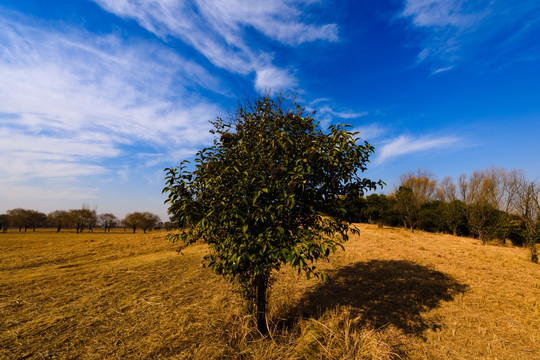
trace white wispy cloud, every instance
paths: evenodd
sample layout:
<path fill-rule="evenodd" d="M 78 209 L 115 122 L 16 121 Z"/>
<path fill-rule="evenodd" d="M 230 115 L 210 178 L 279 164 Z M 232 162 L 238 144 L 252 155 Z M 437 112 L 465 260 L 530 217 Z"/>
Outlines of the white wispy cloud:
<path fill-rule="evenodd" d="M 442 149 L 454 146 L 459 142 L 459 139 L 454 137 L 422 137 L 416 138 L 405 135 L 400 136 L 387 142 L 377 151 L 378 155 L 375 161 L 376 164 L 380 164 L 393 158 L 409 154 L 423 152 L 427 151 L 427 150 Z"/>
<path fill-rule="evenodd" d="M 379 124 L 375 123 L 371 123 L 373 124 L 362 125 L 362 126 L 355 127 L 353 131 L 358 132 L 360 132 L 360 137 L 365 140 L 372 141 L 372 140 L 380 138 L 381 136 L 387 132 L 387 129 Z"/>
<path fill-rule="evenodd" d="M 282 90 L 286 90 L 291 89 L 297 86 L 297 82 L 294 76 L 288 71 L 274 67 L 269 67 L 258 70 L 256 74 L 255 85 L 256 89 L 260 92 L 268 91 L 272 93 L 276 93 Z"/>
<path fill-rule="evenodd" d="M 41 190 L 56 188 L 55 193 L 65 194 L 70 188 L 77 192 L 82 187 L 73 183 L 93 175 L 115 172 L 108 161 L 122 157 L 123 161 L 140 161 L 123 148 L 129 146 L 141 146 L 159 154 L 193 154 L 193 149 L 211 141 L 209 120 L 221 112 L 218 108 L 203 98 L 194 97 L 188 89 L 196 87 L 221 92 L 221 82 L 199 65 L 155 44 L 141 41 L 126 41 L 115 35 L 98 36 L 71 28 L 53 30 L 44 23 L 38 23 L 15 14 L 0 18 L 0 139 L 0 162 L 10 165 L 0 167 L 0 198 L 17 196 L 21 199 Z M 86 193 L 91 194 L 96 187 L 88 186 Z M 35 191 L 26 191 L 29 186 Z M 73 198 L 81 196 L 74 193 Z"/>
<path fill-rule="evenodd" d="M 240 0 L 216 0 L 172 1 L 163 0 L 145 1 L 111 0 L 93 0 L 105 10 L 124 18 L 134 19 L 144 28 L 162 38 L 173 37 L 180 39 L 194 48 L 202 54 L 214 65 L 235 73 L 245 75 L 256 72 L 256 89 L 269 88 L 279 88 L 293 85 L 297 82 L 288 71 L 278 69 L 272 63 L 273 55 L 246 41 L 246 30 L 254 29 L 268 38 L 280 43 L 293 46 L 318 40 L 335 42 L 339 40 L 337 24 L 307 24 L 302 21 L 305 17 L 304 11 L 313 1 L 291 0 L 280 0 L 260 2 L 248 2 Z"/>
<path fill-rule="evenodd" d="M 333 104 L 331 99 L 327 98 L 319 98 L 311 101 L 308 104 L 305 108 L 307 112 L 316 111 L 315 119 L 320 122 L 322 128 L 325 128 L 335 121 L 345 120 L 345 122 L 349 122 L 353 119 L 358 119 L 368 115 L 368 111 L 356 111 L 349 109 L 345 109 L 341 108 L 337 105 Z"/>
<path fill-rule="evenodd" d="M 414 27 L 424 32 L 423 48 L 418 57 L 418 62 L 433 62 L 433 69 L 432 74 L 452 69 L 457 64 L 468 61 L 474 61 L 476 52 L 482 54 L 491 53 L 491 58 L 496 58 L 507 50 L 492 44 L 493 39 L 497 37 L 497 44 L 506 43 L 505 47 L 512 47 L 507 42 L 519 42 L 525 33 L 532 33 L 540 24 L 540 3 L 536 1 L 522 1 L 517 4 L 502 0 L 482 0 L 473 2 L 462 0 L 405 0 L 403 8 L 399 16 L 408 19 Z M 538 47 L 530 51 L 539 51 Z"/>

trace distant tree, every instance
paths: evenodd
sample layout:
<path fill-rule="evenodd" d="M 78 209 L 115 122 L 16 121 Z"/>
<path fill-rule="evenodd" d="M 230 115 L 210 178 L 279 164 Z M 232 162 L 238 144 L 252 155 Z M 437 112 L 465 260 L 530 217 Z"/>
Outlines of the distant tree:
<path fill-rule="evenodd" d="M 9 224 L 8 219 L 9 218 L 7 214 L 0 214 L 0 229 L 3 233 L 7 232 Z"/>
<path fill-rule="evenodd" d="M 421 206 L 419 217 L 419 228 L 425 231 L 434 232 L 441 232 L 446 231 L 445 212 L 445 205 L 447 204 L 439 200 L 432 200 L 425 203 Z"/>
<path fill-rule="evenodd" d="M 490 237 L 489 229 L 496 221 L 497 198 L 496 191 L 496 182 L 488 171 L 474 170 L 468 180 L 465 175 L 461 175 L 459 184 L 462 197 L 466 204 L 466 216 L 472 232 L 485 244 Z"/>
<path fill-rule="evenodd" d="M 149 212 L 144 212 L 140 214 L 140 221 L 139 225 L 141 229 L 142 228 L 144 233 L 146 233 L 146 231 L 150 229 L 150 230 L 154 228 L 160 220 L 159 216 Z"/>
<path fill-rule="evenodd" d="M 167 221 L 163 223 L 163 228 L 168 231 L 169 231 L 173 230 L 175 226 L 174 225 L 171 221 Z"/>
<path fill-rule="evenodd" d="M 140 213 L 137 212 L 133 213 L 128 213 L 122 221 L 123 226 L 128 228 L 132 228 L 133 232 L 134 233 L 135 233 L 137 228 L 139 225 L 140 217 Z"/>
<path fill-rule="evenodd" d="M 61 210 L 55 210 L 47 215 L 47 222 L 49 226 L 55 227 L 57 232 L 59 232 L 64 228 L 69 227 L 73 225 L 73 220 L 69 213 L 67 211 Z"/>
<path fill-rule="evenodd" d="M 160 220 L 158 216 L 152 213 L 148 212 L 135 212 L 127 215 L 122 222 L 123 222 L 124 226 L 129 227 L 133 229 L 133 233 L 135 233 L 137 228 L 141 228 L 145 234 L 148 230 L 154 228 Z"/>
<path fill-rule="evenodd" d="M 376 223 L 380 229 L 384 224 L 388 222 L 388 217 L 390 209 L 389 201 L 386 195 L 382 194 L 371 194 L 366 197 L 365 216 L 367 223 Z"/>
<path fill-rule="evenodd" d="M 468 228 L 468 224 L 466 216 L 466 207 L 465 203 L 459 200 L 454 200 L 449 202 L 445 203 L 444 210 L 444 220 L 448 229 L 454 236 L 461 235 L 461 236 L 469 234 Z"/>
<path fill-rule="evenodd" d="M 436 191 L 437 199 L 444 202 L 449 203 L 457 199 L 456 186 L 450 176 L 446 176 L 437 186 Z"/>
<path fill-rule="evenodd" d="M 397 208 L 401 216 L 402 222 L 405 229 L 409 228 L 414 234 L 414 229 L 419 219 L 421 204 L 415 201 L 414 195 L 412 189 L 404 186 L 400 186 L 397 191 L 394 195 L 396 202 Z"/>
<path fill-rule="evenodd" d="M 110 213 L 106 213 L 104 214 L 100 214 L 98 217 L 98 222 L 100 226 L 104 228 L 104 232 L 110 231 L 112 227 L 118 226 L 119 221 L 118 219 L 114 214 Z"/>
<path fill-rule="evenodd" d="M 526 181 L 522 180 L 519 184 L 519 189 L 517 199 L 517 208 L 522 219 L 525 229 L 526 238 L 530 248 L 531 254 L 531 261 L 538 264 L 538 255 L 536 243 L 540 241 L 540 185 L 534 181 Z"/>
<path fill-rule="evenodd" d="M 267 293 L 271 274 L 286 263 L 308 275 L 323 276 L 316 271 L 313 262 L 320 258 L 326 258 L 347 240 L 350 224 L 345 220 L 347 213 L 341 202 L 344 196 L 359 197 L 367 189 L 374 189 L 378 183 L 358 177 L 364 171 L 373 148 L 367 143 L 360 143 L 356 133 L 348 132 L 344 126 L 331 126 L 327 134 L 323 132 L 313 118 L 291 99 L 262 96 L 253 103 L 240 106 L 228 122 L 219 118 L 213 122 L 217 136 L 213 146 L 198 152 L 194 171 L 188 171 L 184 162 L 177 168 L 167 169 L 166 185 L 164 192 L 168 193 L 169 210 L 174 221 L 185 229 L 171 238 L 190 244 L 202 238 L 210 247 L 210 252 L 206 257 L 207 264 L 213 271 L 230 279 L 237 284 L 249 310 L 255 315 L 258 329 L 261 333 L 267 333 L 266 318 Z"/>
<path fill-rule="evenodd" d="M 409 172 L 401 175 L 400 180 L 399 187 L 395 194 L 397 206 L 403 220 L 404 226 L 410 228 L 412 233 L 420 219 L 420 213 L 423 205 L 434 198 L 436 186 L 436 182 L 433 178 L 432 174 L 426 170 L 419 169 L 415 172 Z"/>
<path fill-rule="evenodd" d="M 27 214 L 30 227 L 32 227 L 32 228 L 35 233 L 36 227 L 41 227 L 46 225 L 47 216 L 43 213 L 38 211 L 32 210 L 28 210 L 28 214 Z"/>
<path fill-rule="evenodd" d="M 69 215 L 73 223 L 75 224 L 77 233 L 82 232 L 86 226 L 90 232 L 93 232 L 93 228 L 97 225 L 97 217 L 96 210 L 91 210 L 85 205 L 80 209 L 70 210 Z"/>
<path fill-rule="evenodd" d="M 345 196 L 338 200 L 341 206 L 345 211 L 344 217 L 348 222 L 353 223 L 358 223 L 364 221 L 364 217 L 366 208 L 366 201 L 363 197 L 359 196 L 355 197 L 349 196 Z"/>
<path fill-rule="evenodd" d="M 42 219 L 41 214 L 37 211 L 18 208 L 16 209 L 8 210 L 7 212 L 8 220 L 12 225 L 18 228 L 20 233 L 24 229 L 25 233 L 31 226 L 35 232 L 35 228 Z"/>

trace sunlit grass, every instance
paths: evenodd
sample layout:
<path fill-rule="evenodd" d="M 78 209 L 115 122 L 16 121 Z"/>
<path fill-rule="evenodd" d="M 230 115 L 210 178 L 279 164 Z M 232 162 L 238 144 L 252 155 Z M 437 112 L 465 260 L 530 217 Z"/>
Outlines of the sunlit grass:
<path fill-rule="evenodd" d="M 483 245 L 472 239 L 418 232 L 414 234 L 398 229 L 360 225 L 361 235 L 352 237 L 345 251 L 318 265 L 332 276 L 325 286 L 315 279 L 308 281 L 286 268 L 276 275 L 270 297 L 269 324 L 271 337 L 262 338 L 257 334 L 250 317 L 240 313 L 241 303 L 232 285 L 200 265 L 207 248 L 202 244 L 185 249 L 182 256 L 166 240 L 163 231 L 144 234 L 117 231 L 109 234 L 42 231 L 23 233 L 11 231 L 0 235 L 0 359 L 72 359 L 170 358 L 314 359 L 380 359 L 401 358 L 424 359 L 540 359 L 540 266 L 529 263 L 527 249 Z"/>

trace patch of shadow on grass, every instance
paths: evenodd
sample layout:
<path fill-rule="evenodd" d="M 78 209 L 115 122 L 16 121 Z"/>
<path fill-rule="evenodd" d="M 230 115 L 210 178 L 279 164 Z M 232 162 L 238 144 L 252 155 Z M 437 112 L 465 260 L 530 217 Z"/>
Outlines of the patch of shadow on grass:
<path fill-rule="evenodd" d="M 326 311 L 345 306 L 350 308 L 353 316 L 361 316 L 361 321 L 377 328 L 392 324 L 406 333 L 421 336 L 423 332 L 429 328 L 438 329 L 441 325 L 425 320 L 421 314 L 437 307 L 444 301 L 452 301 L 456 294 L 467 292 L 468 286 L 460 283 L 448 275 L 430 268 L 409 261 L 399 260 L 373 260 L 368 262 L 361 262 L 335 270 L 329 273 L 330 278 L 326 284 L 321 284 L 305 294 L 296 307 L 291 310 L 292 317 L 298 317 L 310 318 L 322 316 Z"/>

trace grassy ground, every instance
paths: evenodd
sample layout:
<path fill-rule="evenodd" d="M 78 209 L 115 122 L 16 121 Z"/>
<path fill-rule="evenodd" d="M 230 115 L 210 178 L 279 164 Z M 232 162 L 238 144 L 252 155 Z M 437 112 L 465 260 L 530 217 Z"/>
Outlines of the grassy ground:
<path fill-rule="evenodd" d="M 192 246 L 179 256 L 165 239 L 165 233 L 134 234 L 126 233 L 63 233 L 45 232 L 0 234 L 0 359 L 125 359 L 187 358 L 294 359 L 540 359 L 540 266 L 530 263 L 527 249 L 483 245 L 472 239 L 418 232 L 413 234 L 403 230 L 360 225 L 361 235 L 353 237 L 343 252 L 320 264 L 332 277 L 325 286 L 315 279 L 308 281 L 286 268 L 276 275 L 270 299 L 269 323 L 272 338 L 261 339 L 252 328 L 250 318 L 240 312 L 240 303 L 232 285 L 199 265 L 206 251 L 204 245 Z"/>

